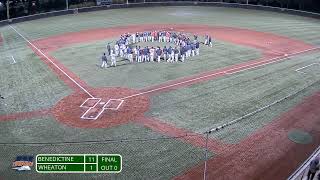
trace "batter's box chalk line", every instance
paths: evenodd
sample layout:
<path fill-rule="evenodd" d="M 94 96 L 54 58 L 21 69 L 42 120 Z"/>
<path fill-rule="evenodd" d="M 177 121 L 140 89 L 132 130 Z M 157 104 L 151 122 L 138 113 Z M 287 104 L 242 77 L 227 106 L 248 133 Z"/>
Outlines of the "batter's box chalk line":
<path fill-rule="evenodd" d="M 124 100 L 118 99 L 110 99 L 106 102 L 100 101 L 103 99 L 99 98 L 88 98 L 79 106 L 83 108 L 88 108 L 86 112 L 81 116 L 81 119 L 94 120 L 98 119 L 103 112 L 108 109 L 110 110 L 114 110 L 114 111 L 118 110 L 121 106 L 123 104 Z"/>
<path fill-rule="evenodd" d="M 85 108 L 89 108 L 93 107 L 102 100 L 100 99 L 102 98 L 88 98 L 79 106 Z M 94 102 L 94 104 L 92 105 L 90 105 L 90 102 Z"/>
<path fill-rule="evenodd" d="M 118 110 L 124 101 L 125 100 L 117 99 L 109 99 L 107 103 L 103 106 L 104 109 L 117 110 Z M 112 105 L 115 104 L 117 105 Z"/>

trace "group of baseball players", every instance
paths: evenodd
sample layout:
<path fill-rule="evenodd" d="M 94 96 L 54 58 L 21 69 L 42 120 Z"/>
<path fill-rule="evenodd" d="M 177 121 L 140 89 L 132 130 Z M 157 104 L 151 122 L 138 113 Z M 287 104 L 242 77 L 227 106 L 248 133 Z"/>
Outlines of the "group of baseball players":
<path fill-rule="evenodd" d="M 178 62 L 179 60 L 183 62 L 191 56 L 195 56 L 200 54 L 200 43 L 198 40 L 198 36 L 194 34 L 194 39 L 192 40 L 187 36 L 183 33 L 178 33 L 170 31 L 151 31 L 147 32 L 135 33 L 132 34 L 128 33 L 121 35 L 119 40 L 115 44 L 113 48 L 109 42 L 106 46 L 108 56 L 111 57 L 111 66 L 116 66 L 116 57 L 119 57 L 127 59 L 132 63 L 135 61 L 139 63 L 144 62 L 156 62 L 156 61 L 160 63 L 162 59 L 167 62 Z M 164 42 L 171 43 L 175 45 L 174 47 L 170 46 L 159 47 L 148 47 L 133 46 L 133 44 L 141 42 Z M 104 53 L 101 59 L 102 63 L 101 67 L 108 67 L 107 58 L 106 53 Z M 205 40 L 204 44 L 212 47 L 212 39 L 209 35 L 205 35 Z"/>

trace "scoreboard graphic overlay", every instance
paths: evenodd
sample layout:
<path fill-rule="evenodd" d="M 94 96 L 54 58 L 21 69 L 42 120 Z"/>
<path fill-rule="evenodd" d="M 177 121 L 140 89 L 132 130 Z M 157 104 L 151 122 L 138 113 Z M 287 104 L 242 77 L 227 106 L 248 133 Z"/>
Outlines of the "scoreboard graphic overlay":
<path fill-rule="evenodd" d="M 39 173 L 120 173 L 122 169 L 122 156 L 119 154 L 40 154 L 36 156 L 36 171 Z"/>

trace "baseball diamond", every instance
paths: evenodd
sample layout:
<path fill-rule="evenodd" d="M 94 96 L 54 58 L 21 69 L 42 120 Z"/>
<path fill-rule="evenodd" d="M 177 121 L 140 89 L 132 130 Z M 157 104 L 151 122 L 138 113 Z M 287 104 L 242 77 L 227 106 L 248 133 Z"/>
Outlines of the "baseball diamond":
<path fill-rule="evenodd" d="M 0 79 L 2 83 L 0 89 L 0 179 L 78 179 L 151 179 L 176 179 L 191 180 L 236 179 L 243 180 L 254 179 L 277 180 L 288 178 L 320 144 L 320 47 L 320 19 L 269 11 L 239 8 L 190 5 L 162 6 L 156 4 L 151 7 L 113 8 L 98 11 L 82 12 L 80 7 L 75 14 L 67 14 L 7 24 L 0 27 Z M 122 167 L 119 173 L 54 173 L 40 173 L 33 166 L 22 173 L 13 164 L 17 156 L 34 156 L 38 154 L 119 154 L 122 158 Z M 67 164 L 45 165 L 40 167 L 60 171 L 67 170 Z"/>

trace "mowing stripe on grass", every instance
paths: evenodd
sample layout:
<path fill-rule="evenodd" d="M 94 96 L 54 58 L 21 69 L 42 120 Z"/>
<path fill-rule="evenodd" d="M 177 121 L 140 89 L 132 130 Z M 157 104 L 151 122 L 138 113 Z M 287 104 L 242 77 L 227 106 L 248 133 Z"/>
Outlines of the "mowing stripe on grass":
<path fill-rule="evenodd" d="M 274 63 L 280 61 L 285 60 L 291 57 L 292 57 L 305 53 L 316 50 L 320 49 L 318 48 L 320 47 L 316 47 L 314 48 L 308 49 L 301 51 L 289 54 L 286 55 L 273 58 L 263 61 L 250 64 L 243 66 L 238 67 L 225 71 L 225 73 L 230 75 L 233 74 L 244 71 L 252 69 L 266 65 Z M 243 69 L 241 68 L 246 67 L 256 64 L 259 64 L 259 65 Z M 239 69 L 241 70 L 229 73 L 228 71 L 237 70 Z M 261 62 L 263 64 L 260 64 Z"/>
<path fill-rule="evenodd" d="M 287 59 L 291 57 L 319 49 L 319 47 L 315 47 L 315 48 L 308 49 L 301 51 L 293 53 L 283 56 L 281 56 L 273 58 L 267 60 L 254 63 L 234 68 L 229 69 L 225 71 L 218 72 L 211 74 L 184 81 L 161 87 L 153 89 L 139 93 L 128 96 L 121 98 L 120 99 L 120 100 L 124 100 L 130 98 L 146 94 L 157 91 L 169 88 L 183 84 L 184 84 L 202 79 L 213 76 L 221 74 L 225 74 L 230 75 L 240 72 L 248 70 L 259 67 L 273 63 Z M 228 73 L 233 70 L 239 70 L 237 71 Z M 256 65 L 257 66 L 252 66 L 252 65 Z"/>
<path fill-rule="evenodd" d="M 73 82 L 81 89 L 86 93 L 92 98 L 95 96 L 92 95 L 83 87 L 72 78 L 64 71 L 57 65 L 46 55 L 38 48 L 25 37 L 13 27 L 14 26 L 8 25 L 20 36 L 28 43 L 33 47 L 40 53 L 50 62 L 59 70 L 65 75 Z"/>
<path fill-rule="evenodd" d="M 284 97 L 273 102 L 272 103 L 262 107 L 256 110 L 246 114 L 236 119 L 232 120 L 217 127 L 212 128 L 209 130 L 204 133 L 210 133 L 221 130 L 222 129 L 226 127 L 234 124 L 246 118 L 256 114 L 274 105 L 279 103 L 296 95 L 315 84 L 320 82 L 320 80 L 317 81 L 305 87 Z"/>

